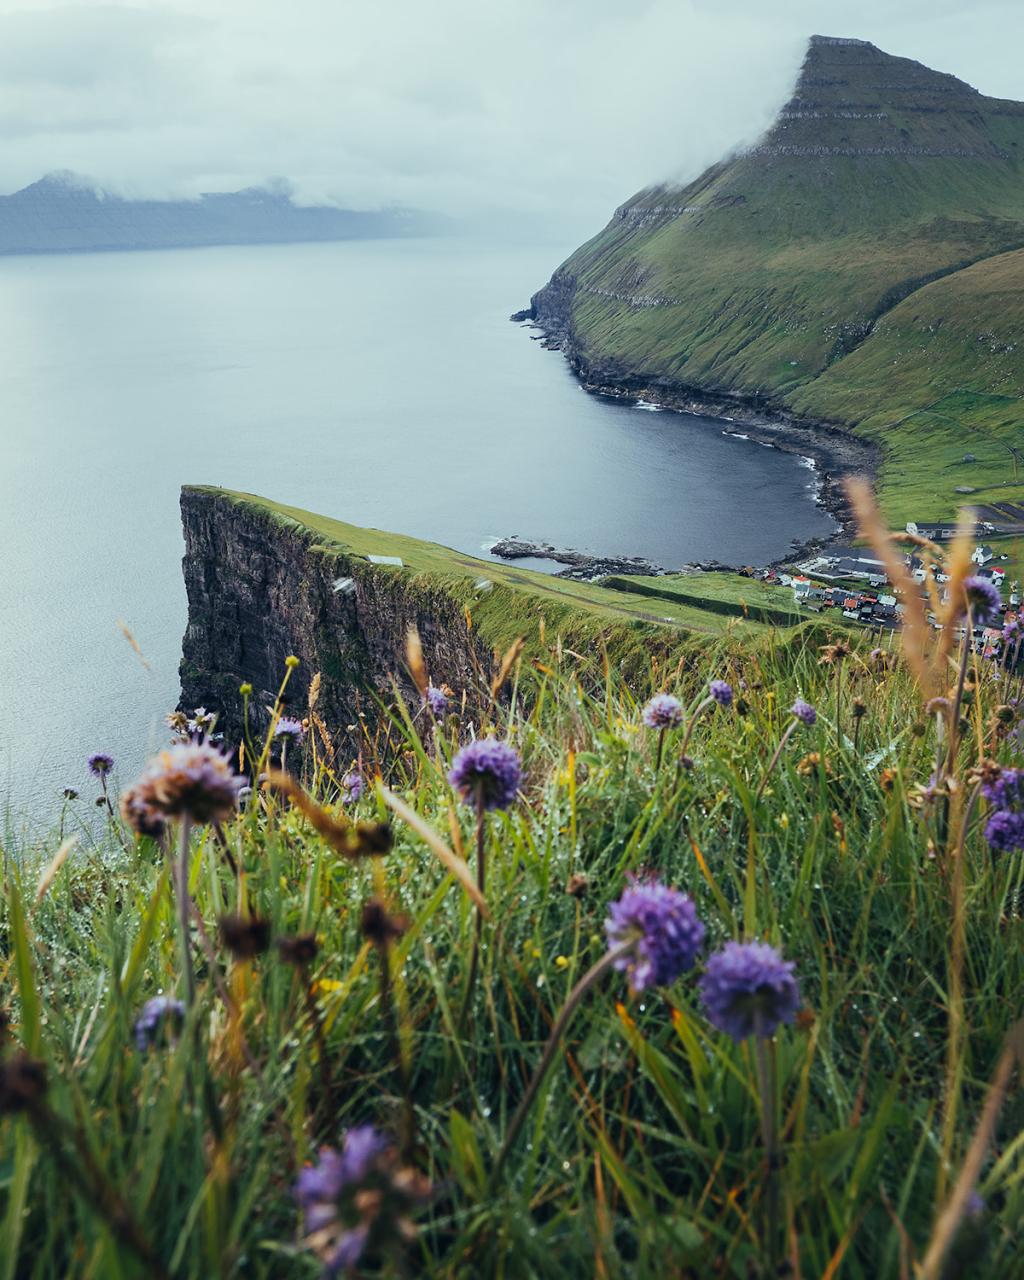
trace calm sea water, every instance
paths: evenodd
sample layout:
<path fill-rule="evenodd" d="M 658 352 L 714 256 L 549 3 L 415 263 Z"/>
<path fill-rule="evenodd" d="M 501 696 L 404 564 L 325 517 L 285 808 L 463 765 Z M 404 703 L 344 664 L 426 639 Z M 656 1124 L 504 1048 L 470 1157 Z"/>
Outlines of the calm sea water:
<path fill-rule="evenodd" d="M 395 529 L 479 554 L 491 539 L 510 533 L 604 553 L 641 554 L 669 568 L 697 558 L 761 562 L 784 553 L 793 539 L 830 532 L 833 523 L 813 503 L 813 475 L 792 456 L 722 435 L 721 423 L 601 401 L 581 393 L 562 360 L 507 320 L 560 260 L 557 247 L 498 249 L 451 241 L 406 241 L 0 259 L 0 726 L 0 808 L 38 821 L 53 814 L 67 786 L 93 799 L 84 760 L 96 749 L 112 753 L 125 783 L 164 735 L 161 717 L 176 703 L 179 650 L 186 617 L 177 493 L 182 482 L 209 483 L 256 492 L 356 523 Z M 119 619 L 131 628 L 150 666 L 145 669 L 118 629 Z"/>

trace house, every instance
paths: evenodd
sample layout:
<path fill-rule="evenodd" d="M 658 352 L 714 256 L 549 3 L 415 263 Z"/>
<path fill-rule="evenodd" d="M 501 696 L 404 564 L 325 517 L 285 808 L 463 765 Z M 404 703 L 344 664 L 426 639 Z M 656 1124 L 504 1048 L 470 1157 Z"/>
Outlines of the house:
<path fill-rule="evenodd" d="M 801 576 L 794 576 L 790 581 L 793 590 L 794 596 L 797 600 L 806 598 L 811 593 L 811 582 L 807 577 Z"/>
<path fill-rule="evenodd" d="M 980 566 L 986 565 L 995 558 L 995 554 L 991 546 L 983 544 L 979 544 L 971 556 L 972 562 Z"/>

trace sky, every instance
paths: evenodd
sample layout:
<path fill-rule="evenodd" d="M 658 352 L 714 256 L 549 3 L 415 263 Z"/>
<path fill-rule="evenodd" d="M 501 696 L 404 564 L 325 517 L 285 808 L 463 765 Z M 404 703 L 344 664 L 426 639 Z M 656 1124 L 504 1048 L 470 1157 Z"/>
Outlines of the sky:
<path fill-rule="evenodd" d="M 1017 0 L 634 0 L 141 0 L 107 3 L 0 0 L 0 193 L 14 190 L 57 168 L 73 170 L 122 195 L 187 196 L 288 178 L 298 200 L 365 208 L 401 203 L 477 220 L 497 212 L 594 231 L 629 194 L 654 182 L 687 179 L 735 146 L 756 139 L 786 98 L 811 33 L 854 36 L 960 76 L 990 95 L 1024 99 L 1024 6 Z"/>

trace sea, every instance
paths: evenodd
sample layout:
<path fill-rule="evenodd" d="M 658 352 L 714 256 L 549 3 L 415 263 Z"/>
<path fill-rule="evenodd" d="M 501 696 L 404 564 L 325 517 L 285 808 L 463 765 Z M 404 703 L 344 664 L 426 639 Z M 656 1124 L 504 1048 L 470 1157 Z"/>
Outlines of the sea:
<path fill-rule="evenodd" d="M 835 522 L 816 502 L 816 476 L 804 460 L 730 433 L 729 422 L 596 397 L 581 390 L 561 355 L 544 348 L 535 329 L 508 321 L 573 246 L 496 245 L 451 238 L 0 258 L 0 833 L 13 840 L 58 822 L 67 788 L 78 792 L 64 823 L 78 822 L 99 793 L 85 762 L 99 750 L 115 757 L 114 785 L 129 783 L 150 752 L 167 740 L 163 716 L 177 704 L 180 648 L 186 620 L 178 498 L 181 484 L 202 483 L 249 491 L 354 523 L 407 533 L 485 557 L 496 539 L 512 535 L 600 554 L 641 556 L 669 569 L 700 560 L 761 564 L 785 554 L 793 542 L 832 534 Z"/>

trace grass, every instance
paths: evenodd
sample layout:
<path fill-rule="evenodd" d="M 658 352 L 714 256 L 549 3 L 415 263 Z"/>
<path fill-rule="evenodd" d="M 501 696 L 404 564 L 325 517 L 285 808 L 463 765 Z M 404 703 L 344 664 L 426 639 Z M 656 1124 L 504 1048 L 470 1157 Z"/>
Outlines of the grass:
<path fill-rule="evenodd" d="M 182 964 L 165 849 L 114 824 L 39 882 L 56 845 L 5 851 L 3 998 L 8 1017 L 0 1099 L 11 1113 L 10 1070 L 19 1046 L 46 1065 L 47 1093 L 0 1120 L 0 1277 L 148 1277 L 131 1231 L 173 1277 L 301 1277 L 319 1274 L 290 1191 L 300 1169 L 351 1126 L 371 1123 L 399 1135 L 412 1101 L 416 1135 L 409 1160 L 434 1185 L 405 1244 L 392 1232 L 360 1274 L 516 1277 L 760 1276 L 785 1257 L 798 1275 L 870 1280 L 914 1274 L 962 1166 L 1024 985 L 1024 862 L 985 846 L 982 808 L 964 812 L 968 770 L 980 754 L 1020 760 L 1020 711 L 994 716 L 1021 682 L 972 660 L 950 800 L 920 800 L 936 759 L 936 725 L 903 661 L 857 652 L 833 666 L 798 631 L 746 648 L 729 636 L 707 640 L 699 667 L 648 674 L 682 698 L 691 720 L 712 676 L 730 679 L 742 702 L 704 710 L 689 729 L 670 730 L 659 770 L 657 735 L 640 724 L 639 690 L 593 654 L 572 654 L 552 635 L 543 668 L 514 665 L 483 723 L 465 724 L 456 710 L 440 726 L 396 701 L 366 738 L 359 765 L 371 785 L 348 817 L 393 824 L 394 845 L 387 855 L 353 859 L 338 854 L 339 777 L 353 762 L 328 758 L 317 733 L 288 762 L 322 810 L 316 826 L 275 792 L 260 792 L 223 831 L 235 872 L 208 826 L 192 834 L 190 890 L 211 945 L 195 950 L 199 997 L 178 1038 L 140 1053 L 131 1027 L 147 997 L 182 990 Z M 693 976 L 631 996 L 622 974 L 605 977 L 586 996 L 496 1186 L 488 1186 L 513 1111 L 572 984 L 604 953 L 603 918 L 631 874 L 651 872 L 692 895 L 714 951 L 728 938 L 769 938 L 797 967 L 804 1009 L 770 1044 L 781 1155 L 774 1211 L 759 1119 L 766 1101 L 752 1042 L 734 1043 L 706 1020 Z M 1020 1277 L 1019 1236 L 1024 1216 L 1024 1119 L 1018 1094 L 1003 1107 L 980 1171 L 984 1211 L 958 1222 L 947 1275 Z M 518 802 L 489 816 L 482 833 L 489 863 L 479 980 L 466 991 L 475 910 L 421 832 L 472 860 L 477 820 L 445 779 L 459 744 L 492 730 L 520 751 L 525 771 Z M 320 948 L 307 969 L 286 965 L 273 950 L 234 960 L 216 929 L 225 912 L 254 912 L 277 938 L 314 931 Z M 373 896 L 407 919 L 387 956 L 388 991 L 377 952 L 360 930 L 361 906 Z M 818 724 L 796 730 L 766 777 L 797 693 L 819 705 Z M 330 537 L 376 551 L 378 536 L 323 524 Z M 416 821 L 394 816 L 375 780 L 385 783 Z M 389 1008 L 394 1010 L 409 1087 L 404 1087 Z M 437 555 L 389 536 L 388 551 Z M 677 762 L 685 732 L 692 768 Z M 855 733 L 854 698 L 866 706 Z"/>

